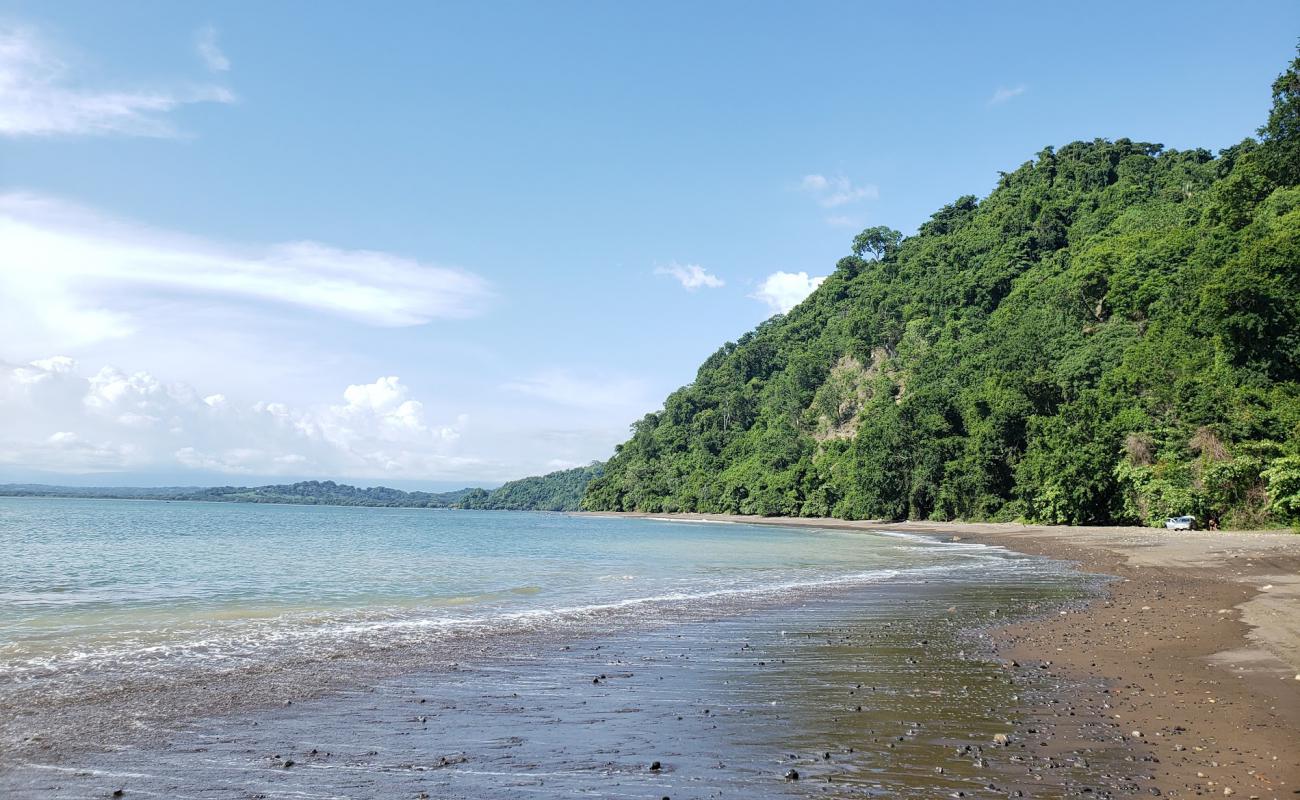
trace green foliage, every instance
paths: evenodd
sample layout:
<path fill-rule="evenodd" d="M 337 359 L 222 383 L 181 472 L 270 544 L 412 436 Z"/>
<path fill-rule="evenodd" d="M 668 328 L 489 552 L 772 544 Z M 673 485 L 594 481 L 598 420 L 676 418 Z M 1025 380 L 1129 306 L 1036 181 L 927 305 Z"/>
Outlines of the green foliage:
<path fill-rule="evenodd" d="M 861 258 L 869 253 L 874 260 L 879 260 L 892 254 L 897 249 L 903 238 L 900 232 L 884 226 L 876 226 L 865 230 L 854 239 L 852 249 L 854 255 Z"/>
<path fill-rule="evenodd" d="M 1266 163 L 1274 180 L 1282 184 L 1294 184 L 1300 182 L 1300 57 L 1297 57 L 1272 85 L 1273 108 L 1266 123 L 1258 132 L 1265 142 Z"/>
<path fill-rule="evenodd" d="M 1294 524 L 1300 524 L 1300 456 L 1293 455 L 1278 459 L 1262 474 L 1267 481 L 1270 500 L 1269 510 L 1278 520 Z"/>
<path fill-rule="evenodd" d="M 1251 527 L 1300 519 L 1300 218 L 1300 58 L 1274 85 L 1274 110 L 1260 136 L 1218 153 L 1168 150 L 1151 143 L 1097 140 L 1047 150 L 1001 179 L 987 198 L 962 197 L 939 211 L 910 238 L 879 226 L 863 232 L 821 287 L 800 305 L 722 347 L 701 366 L 693 382 L 667 397 L 663 409 L 642 419 L 585 493 L 583 507 L 594 510 L 690 511 L 857 518 L 1014 519 L 1062 523 L 1161 522 L 1166 515 L 1193 514 L 1206 523 Z"/>
<path fill-rule="evenodd" d="M 597 462 L 590 465 L 509 482 L 490 492 L 480 489 L 475 489 L 467 493 L 458 504 L 459 508 L 482 510 L 577 511 L 589 481 L 603 473 L 604 465 Z"/>
<path fill-rule="evenodd" d="M 604 465 L 597 462 L 590 465 L 510 482 L 494 490 L 467 488 L 443 493 L 411 492 L 384 487 L 361 488 L 332 481 L 305 481 L 292 484 L 243 487 L 226 486 L 205 488 L 191 487 L 138 488 L 118 487 L 67 487 L 31 484 L 0 485 L 0 496 L 54 497 L 256 503 L 423 508 L 460 508 L 482 510 L 576 511 L 589 481 L 603 473 Z"/>
<path fill-rule="evenodd" d="M 0 487 L 0 496 L 69 497 L 113 499 L 143 499 L 212 502 L 231 502 L 384 507 L 446 508 L 457 504 L 471 489 L 464 489 L 442 493 L 410 492 L 384 487 L 361 488 L 331 481 L 305 481 L 292 484 L 245 487 L 226 486 L 205 488 L 187 487 L 141 488 L 117 487 L 66 487 L 28 484 L 12 484 Z"/>

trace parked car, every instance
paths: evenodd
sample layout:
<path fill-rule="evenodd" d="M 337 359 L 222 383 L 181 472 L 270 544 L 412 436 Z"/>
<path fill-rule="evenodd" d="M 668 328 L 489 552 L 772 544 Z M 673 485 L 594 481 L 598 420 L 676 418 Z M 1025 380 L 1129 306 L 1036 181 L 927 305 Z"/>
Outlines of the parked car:
<path fill-rule="evenodd" d="M 1180 516 L 1176 517 L 1167 518 L 1165 524 L 1165 528 L 1171 530 L 1190 530 L 1195 528 L 1195 518 L 1192 516 Z"/>

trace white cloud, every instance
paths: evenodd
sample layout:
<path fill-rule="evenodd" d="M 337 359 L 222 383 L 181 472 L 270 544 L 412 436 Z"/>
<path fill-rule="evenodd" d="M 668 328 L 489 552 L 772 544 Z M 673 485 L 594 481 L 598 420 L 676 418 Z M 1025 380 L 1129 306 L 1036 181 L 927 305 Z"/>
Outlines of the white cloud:
<path fill-rule="evenodd" d="M 6 259 L 0 270 L 0 337 L 27 344 L 26 350 L 68 349 L 94 342 L 130 336 L 143 320 L 161 318 L 153 309 L 191 302 L 207 307 L 216 304 L 247 307 L 270 303 L 353 319 L 370 325 L 390 327 L 420 325 L 436 318 L 461 318 L 477 314 L 490 296 L 486 281 L 471 273 L 383 252 L 345 249 L 305 240 L 262 247 L 228 245 L 122 222 L 49 198 L 25 194 L 0 194 L 0 250 Z"/>
<path fill-rule="evenodd" d="M 676 279 L 687 291 L 694 291 L 702 287 L 713 288 L 720 288 L 726 284 L 722 279 L 708 272 L 698 265 L 692 264 L 683 265 L 673 262 L 665 267 L 656 267 L 655 274 L 669 275 Z"/>
<path fill-rule="evenodd" d="M 801 187 L 806 191 L 818 192 L 825 191 L 829 185 L 829 181 L 825 176 L 818 174 L 809 174 L 804 177 L 801 183 Z"/>
<path fill-rule="evenodd" d="M 217 43 L 218 31 L 211 25 L 206 25 L 196 33 L 196 50 L 207 68 L 213 71 L 226 71 L 230 69 L 230 62 Z"/>
<path fill-rule="evenodd" d="M 855 228 L 863 228 L 864 222 L 856 217 L 848 215 L 833 215 L 826 218 L 826 223 L 832 227 Z"/>
<path fill-rule="evenodd" d="M 819 204 L 829 209 L 858 202 L 865 199 L 876 199 L 880 196 L 878 187 L 871 184 L 855 184 L 848 178 L 842 175 L 829 177 L 819 174 L 804 175 L 800 185 L 801 190 L 814 196 Z"/>
<path fill-rule="evenodd" d="M 109 134 L 160 137 L 176 136 L 180 132 L 165 115 L 181 106 L 197 103 L 233 103 L 236 96 L 228 89 L 217 84 L 145 89 L 119 89 L 82 86 L 68 63 L 30 27 L 0 26 L 0 136 L 105 135 Z"/>
<path fill-rule="evenodd" d="M 1011 88 L 1003 87 L 999 87 L 990 98 L 987 103 L 989 106 L 1003 104 L 1025 93 L 1027 88 L 1023 83 Z"/>
<path fill-rule="evenodd" d="M 107 365 L 88 377 L 79 376 L 71 359 L 58 358 L 22 365 L 0 364 L 0 465 L 66 473 L 196 469 L 243 475 L 307 475 L 410 478 L 455 477 L 478 461 L 458 454 L 458 441 L 469 420 L 464 415 L 437 424 L 428 419 L 422 404 L 396 375 L 345 388 L 341 402 L 295 407 L 280 402 L 233 403 L 218 393 L 204 397 L 186 384 L 166 384 L 145 371 L 128 373 Z"/>
<path fill-rule="evenodd" d="M 785 313 L 789 311 L 810 295 L 826 278 L 825 276 L 811 277 L 805 272 L 792 273 L 779 271 L 768 276 L 751 297 L 764 302 L 776 312 Z"/>
<path fill-rule="evenodd" d="M 483 485 L 580 464 L 608 456 L 627 437 L 628 423 L 658 406 L 663 391 L 638 376 L 577 374 L 560 368 L 544 371 L 505 386 L 497 384 L 476 400 L 466 400 L 450 381 L 442 382 L 448 397 L 420 397 L 407 381 L 392 374 L 348 386 L 326 383 L 322 389 L 272 381 L 231 389 L 238 375 L 200 375 L 190 383 L 170 380 L 156 371 L 126 370 L 110 366 L 83 368 L 68 357 L 55 357 L 22 364 L 0 361 L 0 480 L 61 482 L 56 475 L 98 474 L 105 478 L 79 479 L 139 485 L 249 484 L 325 477 L 364 485 L 434 480 L 463 485 Z M 461 413 L 472 402 L 473 417 Z"/>

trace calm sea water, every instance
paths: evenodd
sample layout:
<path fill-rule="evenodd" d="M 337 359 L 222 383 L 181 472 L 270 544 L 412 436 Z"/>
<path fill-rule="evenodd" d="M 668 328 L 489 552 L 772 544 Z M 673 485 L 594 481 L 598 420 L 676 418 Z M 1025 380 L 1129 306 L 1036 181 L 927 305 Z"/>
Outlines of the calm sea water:
<path fill-rule="evenodd" d="M 952 754 L 953 741 L 984 741 L 1005 727 L 1016 692 L 995 663 L 965 656 L 968 632 L 989 621 L 1082 596 L 1087 587 L 1066 565 L 973 544 L 895 534 L 524 513 L 45 499 L 0 499 L 0 795 L 39 798 L 104 796 L 116 789 L 168 797 L 441 796 L 510 797 L 518 786 L 543 796 L 688 796 L 702 784 L 754 796 L 813 793 L 814 782 L 772 785 L 788 767 L 901 798 L 942 796 L 988 782 L 984 772 Z M 666 760 L 663 773 L 644 770 L 650 755 Z"/>
<path fill-rule="evenodd" d="M 383 646 L 509 626 L 534 629 L 634 611 L 645 618 L 669 607 L 755 601 L 834 585 L 934 578 L 1008 567 L 1011 555 L 987 547 L 931 544 L 895 536 L 750 526 L 531 514 L 399 509 L 6 498 L 0 503 L 0 687 L 99 672 L 141 674 L 159 668 L 230 666 L 286 652 L 327 656 L 356 646 Z"/>

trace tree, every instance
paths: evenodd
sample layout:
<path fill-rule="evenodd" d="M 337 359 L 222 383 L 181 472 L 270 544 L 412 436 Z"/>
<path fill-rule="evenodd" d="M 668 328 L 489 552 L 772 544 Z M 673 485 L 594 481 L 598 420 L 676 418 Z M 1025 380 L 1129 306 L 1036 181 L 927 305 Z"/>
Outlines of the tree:
<path fill-rule="evenodd" d="M 1267 122 L 1257 130 L 1264 141 L 1263 153 L 1267 172 L 1271 178 L 1281 185 L 1294 185 L 1300 183 L 1300 57 L 1296 57 L 1272 85 L 1273 104 Z"/>
<path fill-rule="evenodd" d="M 892 254 L 899 246 L 903 238 L 900 232 L 884 226 L 877 226 L 867 229 L 858 234 L 853 241 L 852 252 L 859 257 L 864 257 L 868 252 L 876 260 L 881 260 Z"/>
<path fill-rule="evenodd" d="M 1300 58 L 1274 86 L 1274 106 L 1261 135 L 1214 155 L 1203 149 L 1179 151 L 1128 139 L 1079 141 L 1046 151 L 1001 178 L 983 201 L 967 194 L 939 210 L 907 241 L 881 225 L 861 231 L 822 288 L 790 314 L 774 317 L 711 356 L 688 384 L 641 424 L 585 493 L 584 508 L 653 511 L 668 509 L 877 518 L 923 517 L 1092 523 L 1155 521 L 1186 512 L 1247 528 L 1300 519 L 1300 479 L 1295 460 L 1300 446 L 1300 188 L 1278 183 L 1300 178 Z"/>

